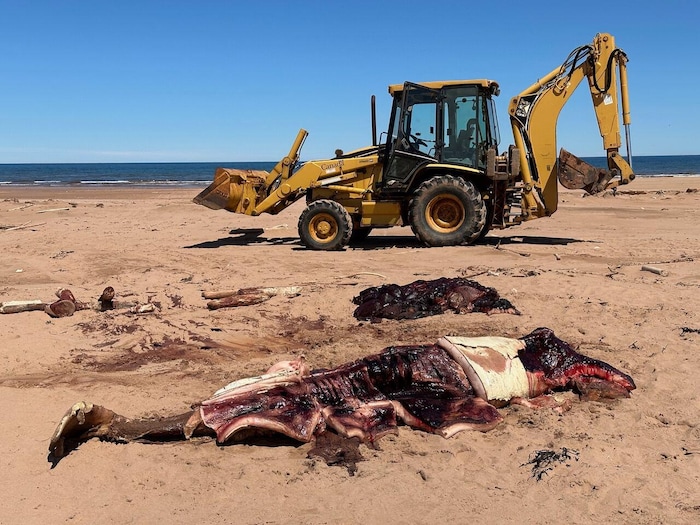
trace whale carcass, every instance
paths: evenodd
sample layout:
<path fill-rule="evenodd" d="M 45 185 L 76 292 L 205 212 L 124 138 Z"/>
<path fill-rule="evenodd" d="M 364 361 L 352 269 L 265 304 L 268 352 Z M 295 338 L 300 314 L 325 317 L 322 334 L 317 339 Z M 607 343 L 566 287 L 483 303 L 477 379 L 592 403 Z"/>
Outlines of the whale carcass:
<path fill-rule="evenodd" d="M 509 403 L 552 406 L 544 395 L 562 389 L 573 389 L 586 399 L 629 397 L 636 384 L 630 376 L 604 362 L 582 355 L 547 328 L 540 328 L 519 339 L 500 337 L 442 337 L 435 344 L 388 347 L 379 353 L 331 369 L 309 370 L 303 359 L 279 363 L 262 375 L 236 381 L 224 387 L 189 413 L 156 419 L 134 419 L 123 417 L 104 407 L 84 402 L 74 404 L 62 418 L 50 442 L 48 459 L 55 463 L 84 441 L 94 438 L 118 442 L 141 441 L 167 441 L 214 434 L 219 443 L 243 440 L 258 432 L 282 434 L 301 442 L 308 442 L 328 431 L 371 444 L 388 433 L 395 432 L 399 421 L 416 429 L 449 437 L 463 430 L 490 430 L 503 420 L 497 409 Z"/>
<path fill-rule="evenodd" d="M 501 298 L 496 290 L 469 279 L 458 277 L 443 277 L 433 280 L 417 280 L 406 285 L 388 284 L 364 289 L 352 301 L 358 305 L 354 312 L 355 319 L 375 321 L 383 318 L 392 319 L 415 319 L 444 313 L 449 311 L 460 314 L 474 312 L 491 314 L 498 313 L 508 313 L 517 315 L 521 314 L 507 299 Z"/>

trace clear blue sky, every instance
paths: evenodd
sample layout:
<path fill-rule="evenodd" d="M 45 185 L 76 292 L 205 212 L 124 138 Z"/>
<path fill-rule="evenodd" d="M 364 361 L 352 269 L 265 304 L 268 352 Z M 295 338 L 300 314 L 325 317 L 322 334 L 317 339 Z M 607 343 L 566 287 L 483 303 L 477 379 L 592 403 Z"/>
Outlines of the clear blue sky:
<path fill-rule="evenodd" d="M 596 32 L 610 32 L 628 56 L 634 155 L 700 154 L 697 126 L 700 121 L 700 8 L 693 0 L 568 2 L 516 1 L 487 2 L 426 0 L 212 1 L 98 0 L 82 1 L 0 0 L 0 163 L 48 162 L 235 161 L 276 160 L 285 154 L 300 127 L 310 131 L 302 158 L 329 158 L 337 147 L 347 151 L 370 143 L 370 95 L 378 95 L 378 130 L 386 129 L 390 103 L 387 84 L 414 81 L 490 78 L 500 82 L 499 113 L 503 150 L 512 140 L 506 109 L 510 98 L 561 63 L 575 46 L 591 43 Z M 585 85 L 580 88 L 559 119 L 559 145 L 581 156 L 602 156 L 602 145 Z"/>

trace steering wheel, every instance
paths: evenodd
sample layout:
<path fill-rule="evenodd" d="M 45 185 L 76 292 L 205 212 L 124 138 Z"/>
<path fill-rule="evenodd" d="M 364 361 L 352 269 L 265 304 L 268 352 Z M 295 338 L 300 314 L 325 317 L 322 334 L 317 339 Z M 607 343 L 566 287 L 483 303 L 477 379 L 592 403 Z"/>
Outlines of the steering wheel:
<path fill-rule="evenodd" d="M 420 146 L 424 146 L 427 147 L 427 143 L 420 138 L 420 137 L 410 134 L 409 133 L 409 137 L 411 140 L 410 144 L 414 149 L 418 150 Z"/>

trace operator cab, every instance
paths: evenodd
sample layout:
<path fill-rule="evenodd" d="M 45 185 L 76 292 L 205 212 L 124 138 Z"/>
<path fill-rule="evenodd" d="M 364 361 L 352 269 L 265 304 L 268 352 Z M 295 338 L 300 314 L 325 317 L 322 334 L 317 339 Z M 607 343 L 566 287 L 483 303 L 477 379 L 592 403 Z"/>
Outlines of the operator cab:
<path fill-rule="evenodd" d="M 491 147 L 497 147 L 500 140 L 493 96 L 499 95 L 498 83 L 487 80 L 465 81 L 432 82 L 420 84 L 409 83 L 388 86 L 393 98 L 393 103 L 386 143 L 379 146 L 384 156 L 385 166 L 382 188 L 389 193 L 405 191 L 410 185 L 416 173 L 422 168 L 430 164 L 441 163 L 469 168 L 483 172 L 486 168 L 486 151 Z"/>

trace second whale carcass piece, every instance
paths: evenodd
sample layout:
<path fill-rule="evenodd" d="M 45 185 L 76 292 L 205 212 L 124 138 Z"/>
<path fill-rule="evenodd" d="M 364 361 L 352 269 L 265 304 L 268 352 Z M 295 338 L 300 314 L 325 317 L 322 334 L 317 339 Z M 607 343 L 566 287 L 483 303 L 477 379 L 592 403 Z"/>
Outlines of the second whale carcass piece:
<path fill-rule="evenodd" d="M 457 277 L 453 278 L 442 277 L 434 280 L 418 280 L 405 285 L 390 284 L 366 289 L 360 292 L 352 301 L 358 305 L 353 315 L 359 320 L 398 319 L 413 319 L 440 314 L 450 311 L 457 313 L 481 312 L 489 314 L 496 313 L 509 313 L 519 315 L 520 313 L 507 299 L 501 298 L 496 290 L 469 279 Z"/>

